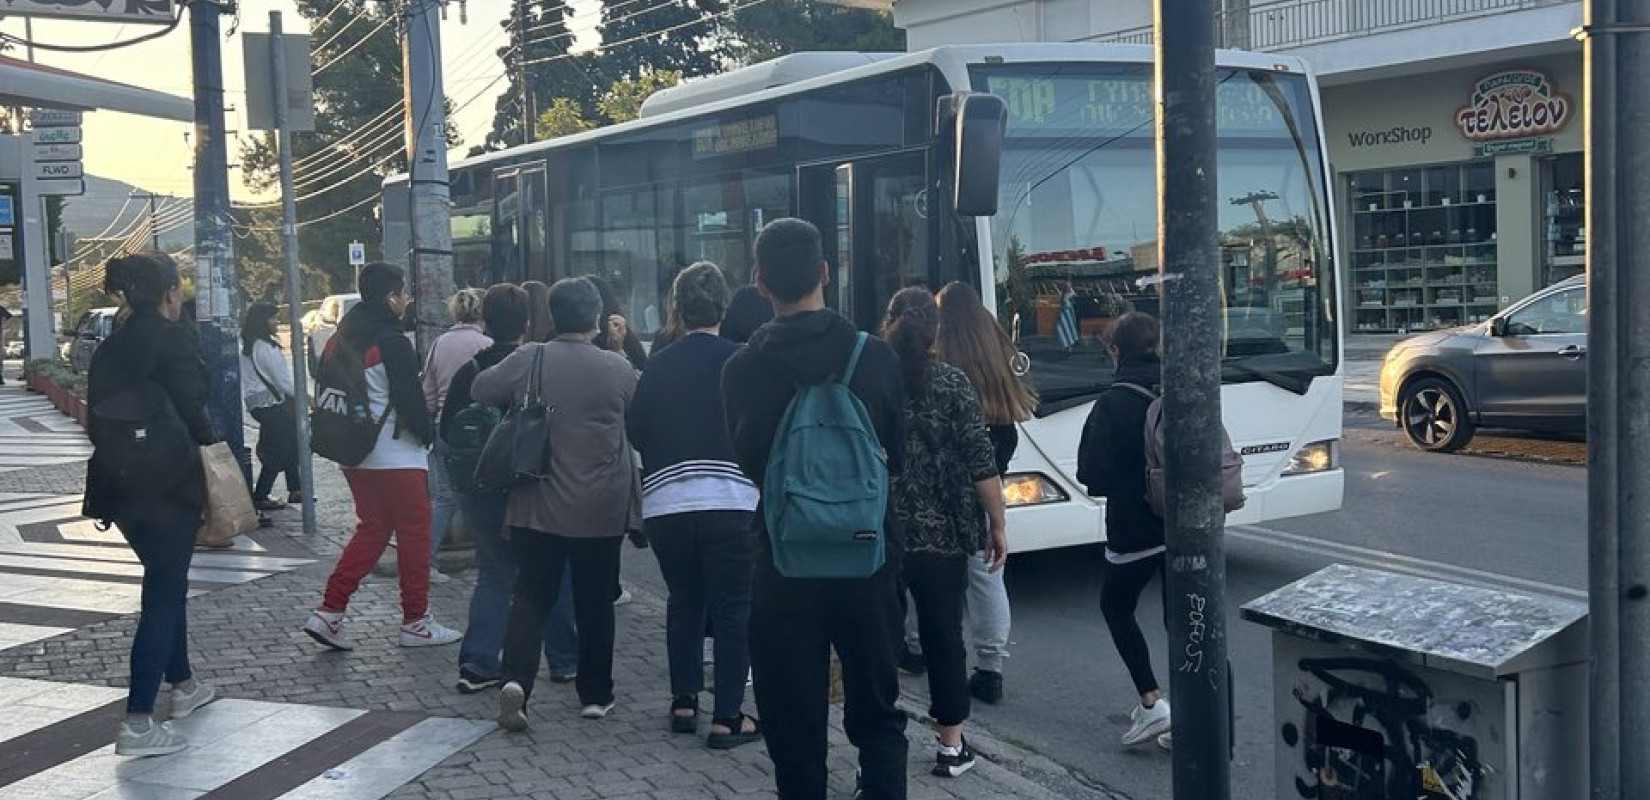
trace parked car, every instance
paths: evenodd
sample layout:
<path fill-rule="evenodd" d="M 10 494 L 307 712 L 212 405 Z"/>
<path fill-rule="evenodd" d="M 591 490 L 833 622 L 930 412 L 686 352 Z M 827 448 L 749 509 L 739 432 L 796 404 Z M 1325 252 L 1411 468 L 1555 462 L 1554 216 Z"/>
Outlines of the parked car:
<path fill-rule="evenodd" d="M 1416 336 L 1398 343 L 1387 353 L 1380 376 L 1380 414 L 1396 423 L 1416 447 L 1433 452 L 1451 452 L 1466 445 L 1480 426 L 1547 432 L 1573 433 L 1585 430 L 1587 379 L 1587 294 L 1584 280 L 1578 276 L 1546 288 L 1518 302 L 1482 324 Z"/>
<path fill-rule="evenodd" d="M 20 340 L 7 343 L 4 357 L 8 359 L 22 359 L 24 356 L 24 343 Z"/>
<path fill-rule="evenodd" d="M 306 338 L 306 354 L 312 373 L 318 363 L 318 357 L 335 331 L 340 320 L 360 299 L 359 293 L 328 295 L 317 308 L 305 314 L 301 321 Z"/>
<path fill-rule="evenodd" d="M 73 337 L 69 343 L 68 359 L 71 369 L 77 372 L 84 372 L 88 370 L 93 355 L 102 342 L 110 335 L 118 308 L 113 307 L 90 309 L 82 314 L 74 329 Z"/>

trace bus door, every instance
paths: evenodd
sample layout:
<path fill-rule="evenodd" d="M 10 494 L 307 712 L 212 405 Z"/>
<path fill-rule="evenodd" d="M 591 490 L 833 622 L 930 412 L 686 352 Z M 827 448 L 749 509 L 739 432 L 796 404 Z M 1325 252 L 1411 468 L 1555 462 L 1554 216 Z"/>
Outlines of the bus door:
<path fill-rule="evenodd" d="M 546 172 L 542 166 L 536 165 L 524 168 L 505 168 L 494 173 L 494 275 L 497 282 L 519 283 L 525 280 L 550 280 L 551 274 L 547 244 L 547 193 Z"/>
<path fill-rule="evenodd" d="M 821 230 L 826 259 L 832 266 L 832 286 L 826 290 L 827 302 L 865 330 L 876 330 L 892 294 L 909 285 L 933 285 L 931 193 L 928 189 L 925 153 L 909 152 L 845 162 L 799 167 L 799 213 Z"/>

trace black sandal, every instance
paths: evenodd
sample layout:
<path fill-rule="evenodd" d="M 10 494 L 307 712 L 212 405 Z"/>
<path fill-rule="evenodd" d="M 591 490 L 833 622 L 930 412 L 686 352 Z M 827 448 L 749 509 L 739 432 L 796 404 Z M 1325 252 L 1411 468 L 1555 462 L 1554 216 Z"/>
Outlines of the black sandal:
<path fill-rule="evenodd" d="M 741 713 L 738 717 L 727 719 L 713 719 L 713 725 L 725 726 L 730 733 L 720 733 L 712 732 L 707 739 L 707 745 L 710 749 L 726 750 L 761 740 L 763 736 L 760 720 Z M 748 731 L 743 730 L 746 719 L 750 721 L 752 730 Z"/>
<path fill-rule="evenodd" d="M 671 705 L 670 717 L 671 729 L 673 733 L 695 734 L 697 730 L 698 703 L 696 695 L 674 696 Z M 688 710 L 694 712 L 689 715 L 679 715 L 677 711 Z"/>

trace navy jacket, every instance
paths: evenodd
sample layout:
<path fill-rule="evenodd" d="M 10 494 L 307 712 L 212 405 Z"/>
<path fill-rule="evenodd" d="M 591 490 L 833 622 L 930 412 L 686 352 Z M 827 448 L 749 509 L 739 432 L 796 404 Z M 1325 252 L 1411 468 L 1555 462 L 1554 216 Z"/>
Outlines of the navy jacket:
<path fill-rule="evenodd" d="M 720 378 L 725 364 L 740 346 L 717 336 L 690 333 L 654 355 L 643 372 L 626 418 L 630 439 L 642 456 L 642 477 L 644 493 L 671 481 L 694 477 L 724 477 L 743 481 L 725 419 Z"/>
<path fill-rule="evenodd" d="M 1164 520 L 1153 511 L 1146 498 L 1144 423 L 1150 401 L 1131 389 L 1112 387 L 1098 395 L 1084 428 L 1078 452 L 1078 478 L 1091 496 L 1106 497 L 1107 549 L 1120 554 L 1142 552 L 1164 544 Z M 1161 362 L 1155 357 L 1125 360 L 1116 371 L 1114 383 L 1129 383 L 1157 390 L 1161 382 Z"/>

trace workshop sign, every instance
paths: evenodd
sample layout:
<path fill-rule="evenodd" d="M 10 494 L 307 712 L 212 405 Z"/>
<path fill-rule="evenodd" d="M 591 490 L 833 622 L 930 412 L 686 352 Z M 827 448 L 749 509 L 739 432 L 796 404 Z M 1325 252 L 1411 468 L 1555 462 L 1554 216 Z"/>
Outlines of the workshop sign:
<path fill-rule="evenodd" d="M 1455 122 L 1464 138 L 1476 142 L 1521 139 L 1544 136 L 1561 130 L 1574 115 L 1575 104 L 1572 98 L 1559 92 L 1553 81 L 1544 73 L 1531 70 L 1511 70 L 1488 75 L 1477 82 L 1468 105 L 1456 111 Z"/>

